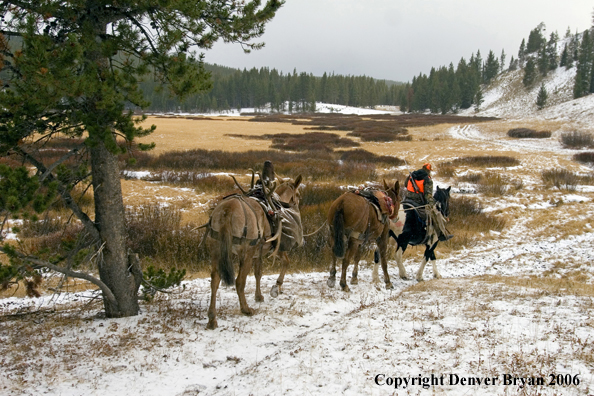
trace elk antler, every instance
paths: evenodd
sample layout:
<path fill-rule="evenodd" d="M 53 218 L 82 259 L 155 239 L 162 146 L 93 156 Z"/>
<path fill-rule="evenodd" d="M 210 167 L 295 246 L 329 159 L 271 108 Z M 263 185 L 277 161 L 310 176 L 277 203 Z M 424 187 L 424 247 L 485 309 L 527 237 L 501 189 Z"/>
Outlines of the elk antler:
<path fill-rule="evenodd" d="M 270 240 L 266 240 L 267 243 L 275 240 L 279 240 L 278 241 L 275 248 L 276 249 L 272 252 L 271 256 L 276 256 L 279 250 L 281 244 L 279 239 L 281 235 L 282 231 L 282 221 L 280 221 L 278 225 L 278 228 L 276 233 L 274 237 L 269 239 Z"/>
<path fill-rule="evenodd" d="M 244 195 L 246 194 L 246 191 L 244 190 L 243 189 L 236 179 L 233 175 L 230 175 L 233 179 L 238 188 L 239 188 Z"/>
<path fill-rule="evenodd" d="M 252 172 L 251 185 L 250 189 L 253 189 L 254 188 L 255 180 L 255 173 L 253 169 L 252 168 L 248 169 L 248 170 Z"/>

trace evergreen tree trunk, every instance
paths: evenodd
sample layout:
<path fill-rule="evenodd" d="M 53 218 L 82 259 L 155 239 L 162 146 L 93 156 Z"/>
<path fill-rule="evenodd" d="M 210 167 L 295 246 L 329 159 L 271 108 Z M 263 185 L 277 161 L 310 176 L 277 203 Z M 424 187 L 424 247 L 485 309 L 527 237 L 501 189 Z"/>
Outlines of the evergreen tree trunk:
<path fill-rule="evenodd" d="M 136 280 L 129 268 L 126 250 L 126 233 L 124 219 L 124 210 L 118 162 L 117 157 L 106 148 L 103 142 L 99 142 L 96 146 L 91 148 L 92 178 L 95 206 L 95 222 L 99 231 L 103 245 L 98 261 L 100 279 L 108 286 L 114 295 L 118 306 L 113 306 L 107 299 L 103 300 L 107 317 L 123 317 L 137 315 L 139 311 L 139 307 L 137 295 L 138 287 Z"/>

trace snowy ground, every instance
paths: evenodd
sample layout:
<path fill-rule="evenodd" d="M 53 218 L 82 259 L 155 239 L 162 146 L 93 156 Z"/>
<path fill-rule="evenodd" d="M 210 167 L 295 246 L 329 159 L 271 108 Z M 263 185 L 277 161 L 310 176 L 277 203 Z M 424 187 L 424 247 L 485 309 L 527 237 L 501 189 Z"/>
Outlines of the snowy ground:
<path fill-rule="evenodd" d="M 421 282 L 399 279 L 393 261 L 389 270 L 395 289 L 389 291 L 371 282 L 371 267 L 364 264 L 350 293 L 327 288 L 327 273 L 299 273 L 286 276 L 284 294 L 261 303 L 254 302 L 254 277 L 248 278 L 248 303 L 257 310 L 254 317 L 241 316 L 234 288 L 221 288 L 217 298 L 219 329 L 212 331 L 205 330 L 210 293 L 210 279 L 188 280 L 176 294 L 162 295 L 151 304 L 143 304 L 141 314 L 133 318 L 107 319 L 96 316 L 102 307 L 85 293 L 29 299 L 8 298 L 0 301 L 0 358 L 3 370 L 0 380 L 1 395 L 320 395 L 415 395 L 434 394 L 462 395 L 479 394 L 504 395 L 594 395 L 594 297 L 594 204 L 592 192 L 585 189 L 570 193 L 557 193 L 556 198 L 564 203 L 556 213 L 580 213 L 579 217 L 554 216 L 546 227 L 571 228 L 573 220 L 585 223 L 585 232 L 548 232 L 545 239 L 530 222 L 532 212 L 558 210 L 554 204 L 534 200 L 530 205 L 510 197 L 485 202 L 487 211 L 508 207 L 519 212 L 518 220 L 493 238 L 447 255 L 439 255 L 438 267 L 444 279 Z M 448 130 L 453 138 L 473 140 L 493 150 L 504 144 L 506 150 L 533 151 L 564 156 L 562 148 L 539 141 L 495 141 L 482 135 L 480 128 L 459 126 Z M 405 265 L 412 279 L 420 263 L 416 257 L 407 256 Z M 264 293 L 275 283 L 275 275 L 263 277 Z M 424 279 L 432 279 L 430 265 Z"/>

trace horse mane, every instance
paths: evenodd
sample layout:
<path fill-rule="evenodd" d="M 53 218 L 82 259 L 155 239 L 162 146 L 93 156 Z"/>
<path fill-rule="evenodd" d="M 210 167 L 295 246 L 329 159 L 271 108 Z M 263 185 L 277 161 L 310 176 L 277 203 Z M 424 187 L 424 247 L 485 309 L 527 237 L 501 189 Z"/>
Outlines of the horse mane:
<path fill-rule="evenodd" d="M 443 203 L 448 199 L 447 189 L 443 189 L 437 188 L 436 192 L 434 194 L 434 198 L 435 200 L 440 202 Z"/>

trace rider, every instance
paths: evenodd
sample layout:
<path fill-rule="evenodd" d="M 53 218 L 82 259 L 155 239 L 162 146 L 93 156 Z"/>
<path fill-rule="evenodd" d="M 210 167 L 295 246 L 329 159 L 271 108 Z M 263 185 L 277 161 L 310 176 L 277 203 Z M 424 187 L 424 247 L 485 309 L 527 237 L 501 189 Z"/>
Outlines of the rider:
<path fill-rule="evenodd" d="M 406 192 L 405 199 L 413 201 L 421 206 L 426 205 L 431 209 L 427 211 L 430 217 L 431 216 L 432 223 L 436 225 L 436 230 L 440 241 L 446 241 L 454 237 L 447 230 L 445 226 L 446 221 L 441 212 L 436 207 L 436 203 L 433 194 L 433 183 L 431 176 L 432 167 L 430 163 L 425 163 L 422 168 L 411 173 L 411 174 L 406 181 Z"/>

